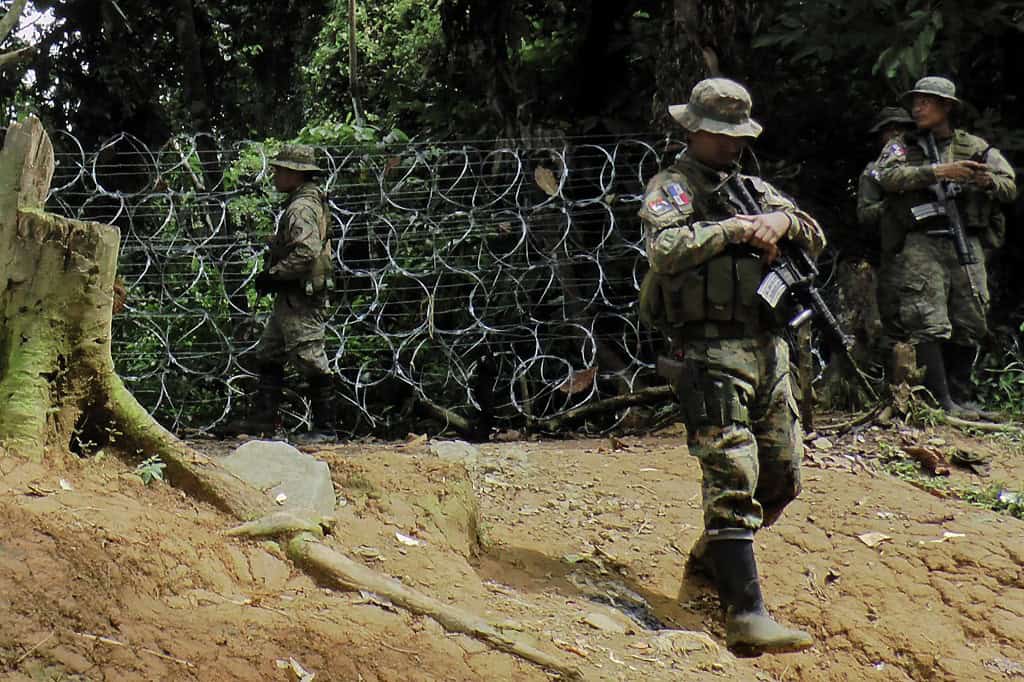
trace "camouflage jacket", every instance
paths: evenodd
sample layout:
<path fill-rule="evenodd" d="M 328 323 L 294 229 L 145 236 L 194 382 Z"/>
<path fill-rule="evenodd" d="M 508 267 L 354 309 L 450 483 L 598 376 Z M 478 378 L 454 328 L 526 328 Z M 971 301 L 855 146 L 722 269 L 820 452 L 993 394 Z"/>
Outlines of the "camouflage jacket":
<path fill-rule="evenodd" d="M 289 195 L 284 211 L 279 220 L 275 234 L 271 237 L 265 270 L 275 279 L 283 281 L 295 281 L 303 286 L 308 282 L 314 291 L 323 290 L 329 277 L 331 262 L 331 251 L 327 231 L 327 215 L 324 194 L 314 182 L 306 182 Z"/>
<path fill-rule="evenodd" d="M 859 178 L 856 209 L 858 221 L 862 227 L 867 228 L 873 231 L 877 230 L 880 224 L 884 209 L 884 192 L 878 181 L 878 176 L 875 160 L 866 165 Z"/>
<path fill-rule="evenodd" d="M 643 223 L 646 251 L 652 270 L 660 274 L 672 274 L 698 266 L 724 251 L 729 243 L 720 223 L 741 212 L 727 201 L 721 188 L 727 179 L 738 172 L 738 168 L 727 172 L 717 171 L 685 155 L 674 166 L 656 175 L 649 183 L 639 214 Z M 818 256 L 826 244 L 824 233 L 813 217 L 798 208 L 791 200 L 765 181 L 754 176 L 740 175 L 742 179 L 750 182 L 766 212 L 779 211 L 787 213 L 793 220 L 793 226 L 786 238 L 791 239 L 806 249 L 813 258 Z M 682 206 L 676 207 L 666 188 L 672 184 L 678 184 L 689 201 Z"/>
<path fill-rule="evenodd" d="M 792 225 L 786 237 L 806 249 L 814 259 L 825 246 L 825 236 L 817 222 L 771 185 L 758 177 L 741 175 L 737 167 L 726 172 L 715 170 L 684 154 L 674 166 L 656 175 L 649 183 L 639 214 L 643 223 L 646 252 L 651 268 L 641 290 L 641 316 L 648 322 L 660 327 L 680 325 L 701 320 L 752 323 L 757 315 L 756 290 L 764 274 L 764 263 L 749 246 L 730 244 L 723 222 L 742 212 L 731 203 L 723 186 L 736 175 L 745 182 L 765 212 L 782 211 L 792 219 Z"/>
<path fill-rule="evenodd" d="M 920 229 L 928 229 L 929 225 L 916 223 L 911 210 L 914 206 L 935 201 L 935 195 L 931 188 L 936 182 L 933 163 L 927 158 L 921 133 L 911 130 L 884 146 L 876 166 L 877 178 L 885 194 L 885 206 L 881 226 L 883 251 L 899 252 L 908 232 Z M 1015 172 L 1000 152 L 981 138 L 957 129 L 949 139 L 936 141 L 941 163 L 964 160 L 976 160 L 987 164 L 994 181 L 991 188 L 981 188 L 971 184 L 961 185 L 962 192 L 956 199 L 964 225 L 970 232 L 981 235 L 983 242 L 1001 241 L 1005 228 L 1004 217 L 998 205 L 1013 201 L 1016 195 Z M 999 244 L 986 243 L 991 247 Z"/>

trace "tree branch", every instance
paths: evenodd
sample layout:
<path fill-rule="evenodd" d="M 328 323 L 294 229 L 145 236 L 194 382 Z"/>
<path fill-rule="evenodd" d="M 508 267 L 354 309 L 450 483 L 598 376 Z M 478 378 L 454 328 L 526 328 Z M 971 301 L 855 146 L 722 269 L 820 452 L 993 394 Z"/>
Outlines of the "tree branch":
<path fill-rule="evenodd" d="M 26 4 L 28 0 L 15 0 L 11 7 L 0 21 L 0 42 L 6 39 L 11 32 L 17 25 Z"/>
<path fill-rule="evenodd" d="M 30 56 L 35 52 L 35 48 L 32 46 L 28 46 L 4 53 L 0 53 L 0 69 L 1 69 L 22 61 Z"/>

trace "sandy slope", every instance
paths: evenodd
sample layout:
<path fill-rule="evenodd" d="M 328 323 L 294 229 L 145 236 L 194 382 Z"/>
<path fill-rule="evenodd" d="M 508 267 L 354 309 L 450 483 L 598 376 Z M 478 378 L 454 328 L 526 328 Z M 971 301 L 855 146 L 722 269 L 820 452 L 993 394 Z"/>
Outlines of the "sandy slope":
<path fill-rule="evenodd" d="M 717 605 L 707 585 L 682 582 L 685 553 L 700 529 L 699 468 L 674 436 L 627 439 L 620 446 L 604 440 L 485 444 L 467 468 L 438 461 L 424 445 L 351 444 L 320 453 L 331 463 L 337 490 L 345 499 L 331 543 L 405 583 L 530 634 L 541 644 L 577 662 L 590 680 L 986 680 L 1024 675 L 1024 522 L 930 494 L 900 481 L 850 464 L 841 453 L 878 453 L 877 440 L 898 440 L 896 432 L 869 432 L 863 442 L 841 442 L 805 469 L 805 492 L 774 529 L 759 534 L 757 544 L 769 604 L 780 617 L 813 631 L 819 644 L 806 654 L 738 660 L 723 650 Z M 68 462 L 59 472 L 0 458 L 0 662 L 5 680 L 296 680 L 275 662 L 293 657 L 319 680 L 543 680 L 543 671 L 461 635 L 448 635 L 434 621 L 388 608 L 373 596 L 330 592 L 290 566 L 273 545 L 236 541 L 221 534 L 233 522 L 162 484 L 144 487 L 114 459 Z M 990 440 L 994 477 L 1022 484 L 1024 464 L 1015 450 Z M 890 538 L 872 549 L 857 537 L 872 531 Z M 466 476 L 474 483 L 478 508 L 475 525 Z M 395 532 L 423 540 L 419 547 L 400 543 Z M 932 433 L 910 433 L 902 438 L 928 439 Z"/>

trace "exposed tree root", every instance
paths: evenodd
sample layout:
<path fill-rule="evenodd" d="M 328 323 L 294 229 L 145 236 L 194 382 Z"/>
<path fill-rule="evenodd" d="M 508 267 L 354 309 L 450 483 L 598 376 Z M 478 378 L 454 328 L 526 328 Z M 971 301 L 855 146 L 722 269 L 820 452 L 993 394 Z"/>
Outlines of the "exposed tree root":
<path fill-rule="evenodd" d="M 968 429 L 975 430 L 986 433 L 1019 433 L 1024 434 L 1024 429 L 1018 425 L 996 422 L 988 422 L 962 419 L 943 413 L 938 416 L 938 420 L 950 426 L 962 429 Z"/>
<path fill-rule="evenodd" d="M 407 587 L 398 581 L 370 569 L 329 548 L 313 534 L 301 533 L 288 542 L 287 555 L 298 564 L 346 589 L 369 591 L 388 599 L 393 603 L 414 613 L 431 617 L 449 631 L 462 633 L 479 639 L 500 650 L 513 654 L 572 680 L 582 679 L 581 671 L 556 655 L 544 651 L 532 644 L 510 635 L 480 617 L 450 606 Z"/>

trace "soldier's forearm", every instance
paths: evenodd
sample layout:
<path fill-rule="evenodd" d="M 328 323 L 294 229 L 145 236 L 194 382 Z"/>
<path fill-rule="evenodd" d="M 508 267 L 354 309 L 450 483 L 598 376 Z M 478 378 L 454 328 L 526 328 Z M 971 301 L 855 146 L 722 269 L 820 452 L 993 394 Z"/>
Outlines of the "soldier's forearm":
<path fill-rule="evenodd" d="M 269 274 L 278 279 L 285 280 L 300 279 L 308 274 L 317 255 L 308 249 L 296 249 L 269 269 Z"/>
<path fill-rule="evenodd" d="M 816 259 L 825 248 L 827 241 L 823 231 L 815 219 L 805 212 L 798 209 L 792 209 L 785 212 L 794 221 L 786 235 L 789 239 L 803 247 L 811 257 Z"/>
<path fill-rule="evenodd" d="M 1014 178 L 998 175 L 994 175 L 993 180 L 992 195 L 995 200 L 1001 203 L 1012 203 L 1016 198 L 1017 190 Z"/>
<path fill-rule="evenodd" d="M 669 228 L 662 231 L 648 240 L 647 249 L 647 256 L 653 270 L 659 274 L 672 275 L 700 265 L 723 251 L 728 243 L 724 230 L 718 222 L 700 222 L 693 225 Z"/>
<path fill-rule="evenodd" d="M 928 187 L 936 182 L 936 178 L 933 165 L 924 165 L 922 166 L 902 166 L 880 170 L 878 178 L 880 184 L 886 192 L 903 192 L 911 190 L 923 189 Z"/>
<path fill-rule="evenodd" d="M 881 220 L 884 206 L 881 201 L 876 203 L 862 203 L 857 205 L 857 217 L 860 225 L 873 231 L 877 229 Z"/>

